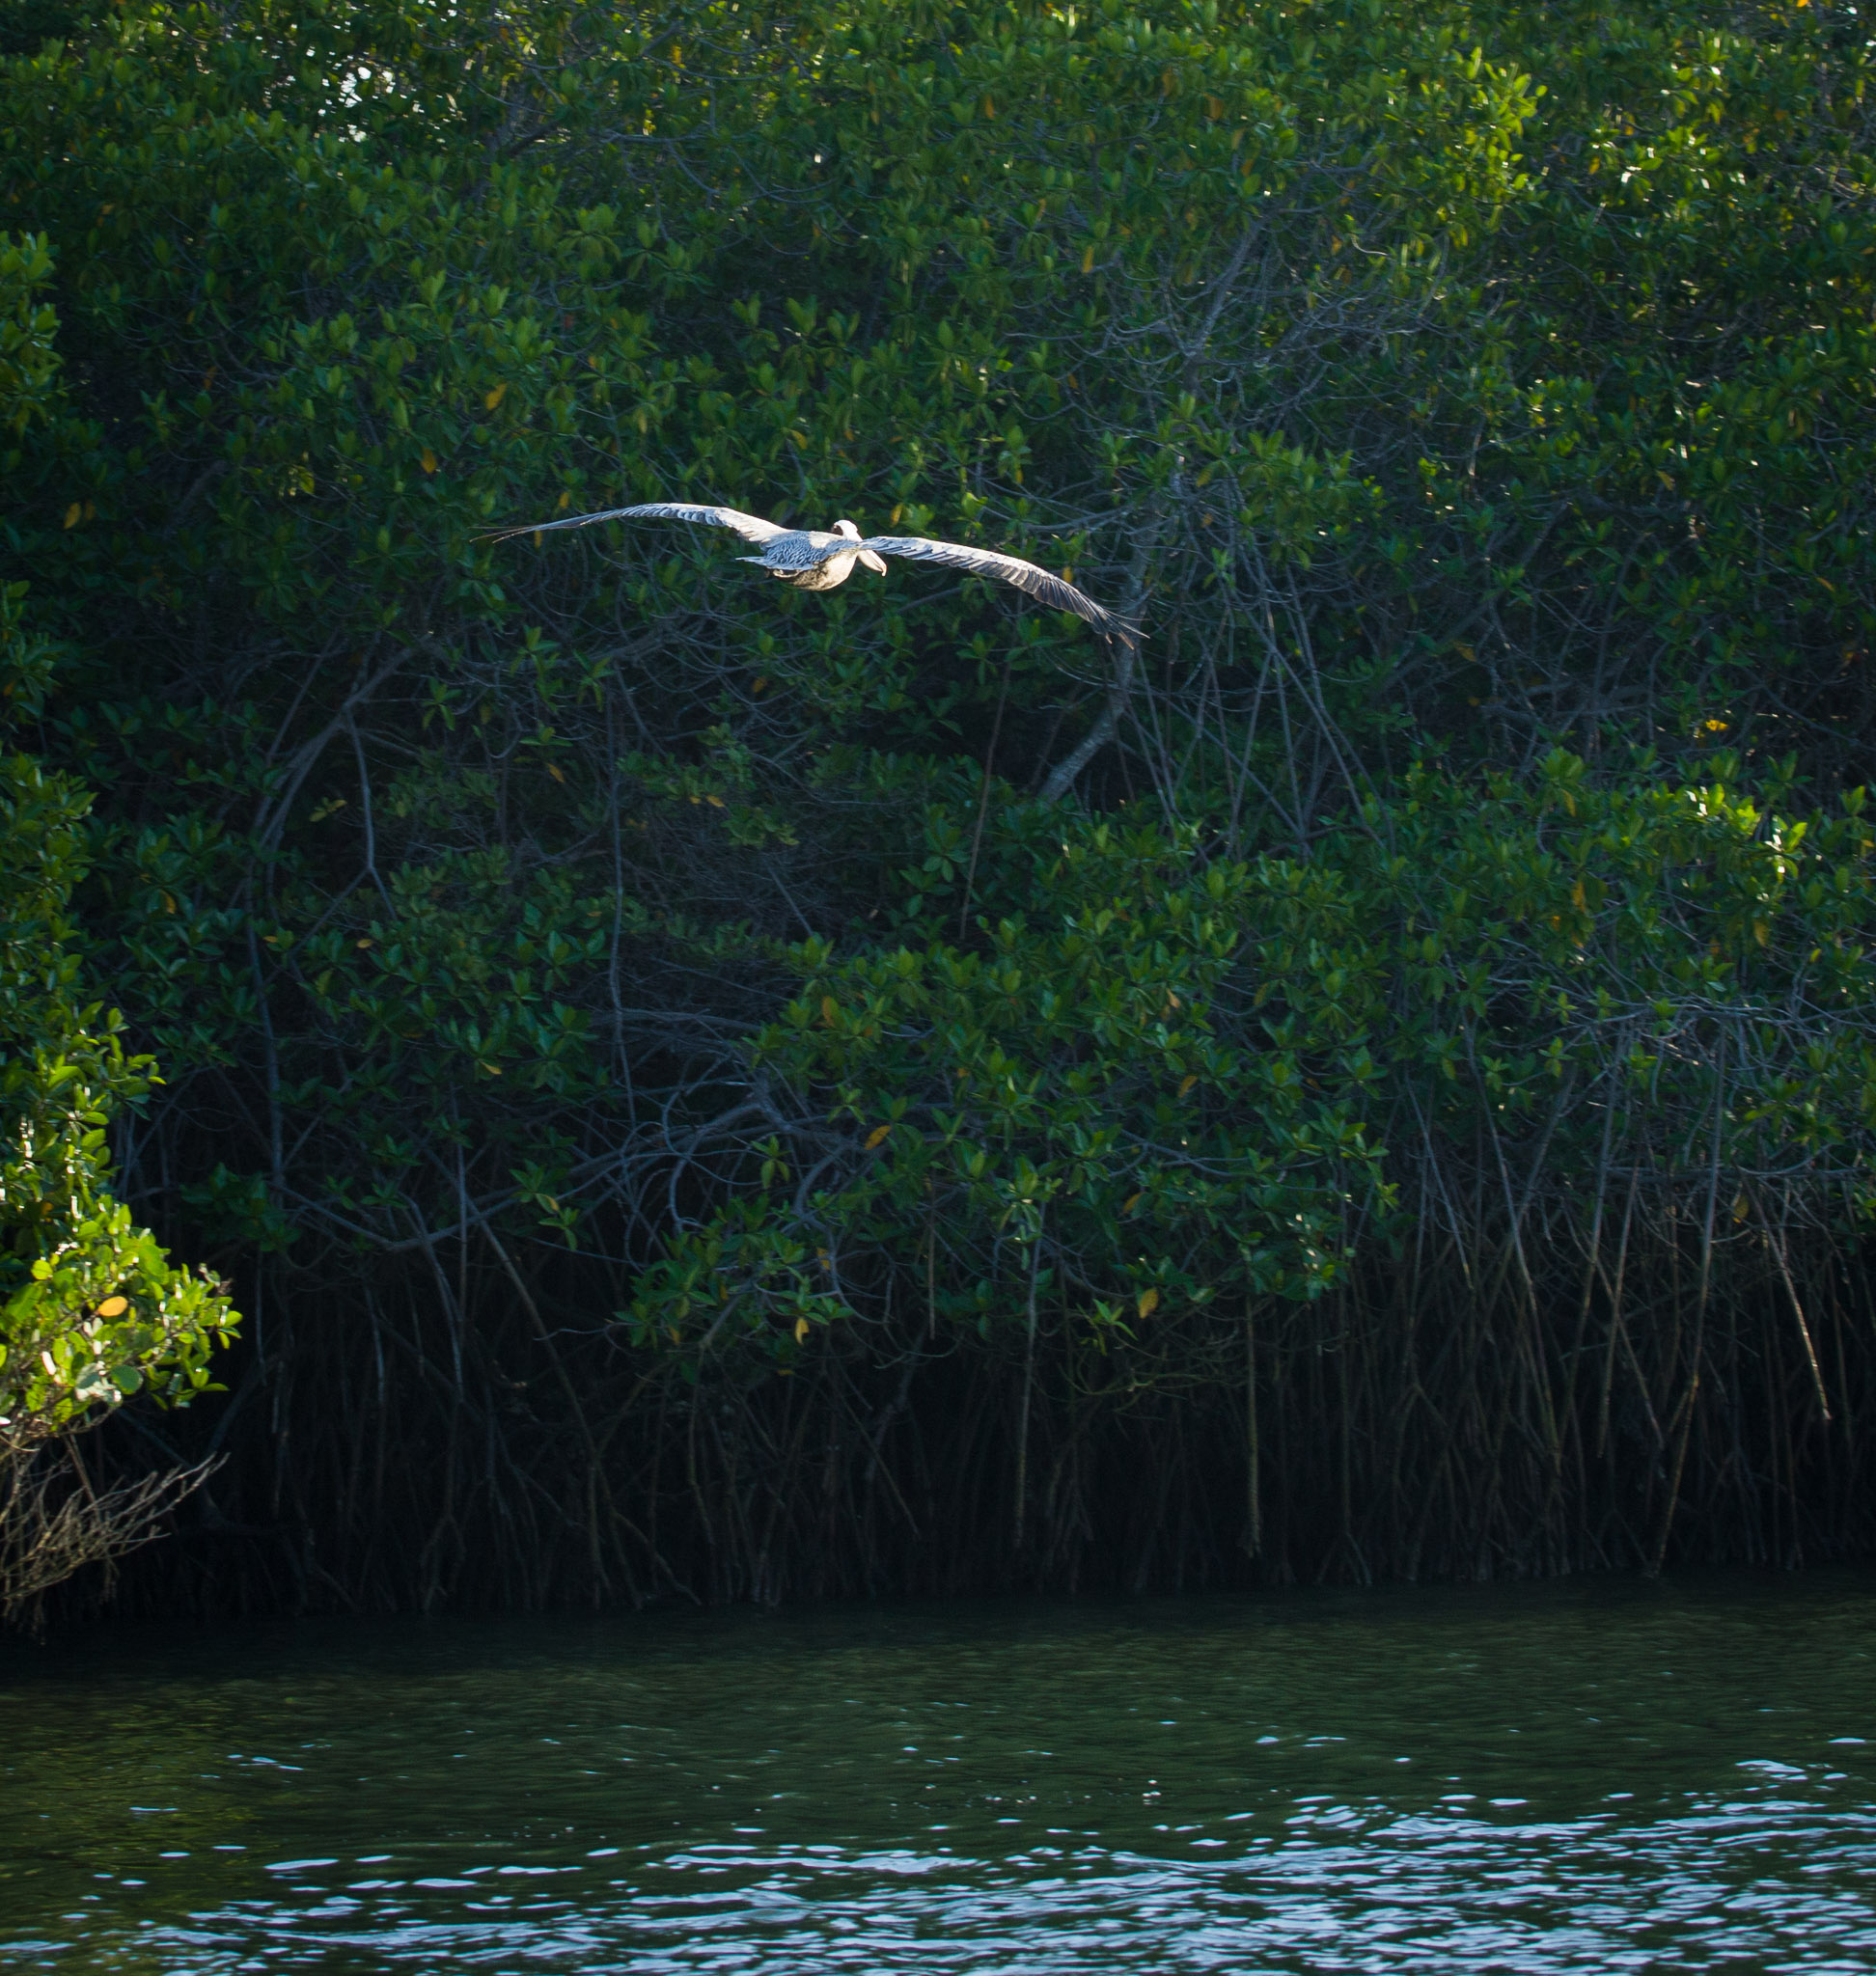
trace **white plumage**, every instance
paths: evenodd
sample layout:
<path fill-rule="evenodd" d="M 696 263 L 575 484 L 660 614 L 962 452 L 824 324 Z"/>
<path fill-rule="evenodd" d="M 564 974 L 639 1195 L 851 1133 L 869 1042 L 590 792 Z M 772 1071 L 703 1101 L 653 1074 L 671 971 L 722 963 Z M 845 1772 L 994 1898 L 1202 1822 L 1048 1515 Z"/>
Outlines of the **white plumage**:
<path fill-rule="evenodd" d="M 633 506 L 492 532 L 496 539 L 581 527 L 617 518 L 672 519 L 730 528 L 763 550 L 760 555 L 740 558 L 800 590 L 828 590 L 845 582 L 857 563 L 877 574 L 885 574 L 883 556 L 926 563 L 1006 582 L 1052 607 L 1068 611 L 1089 622 L 1102 638 L 1132 644 L 1137 632 L 1068 582 L 1025 560 L 986 549 L 920 537 L 864 537 L 851 520 L 840 519 L 831 532 L 785 529 L 770 521 L 724 507 L 671 503 Z"/>

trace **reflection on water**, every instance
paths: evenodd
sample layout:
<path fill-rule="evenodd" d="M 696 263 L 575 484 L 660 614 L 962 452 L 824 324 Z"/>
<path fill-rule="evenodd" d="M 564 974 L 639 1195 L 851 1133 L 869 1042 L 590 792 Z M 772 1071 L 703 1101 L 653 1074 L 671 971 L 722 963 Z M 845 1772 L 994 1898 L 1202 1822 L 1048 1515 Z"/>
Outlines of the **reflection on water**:
<path fill-rule="evenodd" d="M 1876 1969 L 1876 1578 L 1805 1578 L 1279 1597 L 1259 1601 L 285 1626 L 99 1640 L 0 1656 L 0 1971 L 394 1971 L 867 1972 L 1795 1970 Z"/>

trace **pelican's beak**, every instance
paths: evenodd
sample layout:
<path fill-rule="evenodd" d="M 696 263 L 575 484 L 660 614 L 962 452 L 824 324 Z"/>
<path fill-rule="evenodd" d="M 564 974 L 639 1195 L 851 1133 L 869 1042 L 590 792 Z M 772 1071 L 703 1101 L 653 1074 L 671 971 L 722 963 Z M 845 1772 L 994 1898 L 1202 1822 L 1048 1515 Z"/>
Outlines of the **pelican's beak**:
<path fill-rule="evenodd" d="M 856 559 L 861 565 L 872 572 L 884 576 L 887 572 L 887 565 L 884 560 L 875 553 L 866 549 Z"/>

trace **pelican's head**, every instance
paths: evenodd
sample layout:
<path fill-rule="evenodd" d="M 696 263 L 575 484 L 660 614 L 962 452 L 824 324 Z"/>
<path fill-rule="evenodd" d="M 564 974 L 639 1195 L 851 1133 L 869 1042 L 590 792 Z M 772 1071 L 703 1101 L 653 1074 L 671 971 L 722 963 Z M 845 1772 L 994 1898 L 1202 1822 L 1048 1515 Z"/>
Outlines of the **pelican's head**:
<path fill-rule="evenodd" d="M 886 565 L 880 557 L 870 550 L 861 552 L 856 560 L 860 565 L 873 573 L 882 575 L 886 574 Z M 843 518 L 835 523 L 833 532 L 843 539 L 851 541 L 861 541 L 865 538 L 852 521 Z"/>

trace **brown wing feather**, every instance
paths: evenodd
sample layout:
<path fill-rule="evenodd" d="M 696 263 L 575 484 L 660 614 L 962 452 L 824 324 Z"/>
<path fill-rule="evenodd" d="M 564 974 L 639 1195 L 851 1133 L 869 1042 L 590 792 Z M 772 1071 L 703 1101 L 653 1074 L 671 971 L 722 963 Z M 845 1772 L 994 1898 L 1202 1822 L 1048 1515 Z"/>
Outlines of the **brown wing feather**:
<path fill-rule="evenodd" d="M 1005 581 L 1051 607 L 1071 612 L 1105 636 L 1130 639 L 1136 635 L 1131 628 L 1071 584 L 1028 561 L 982 548 L 919 537 L 869 537 L 860 546 L 882 555 L 933 563 Z"/>
<path fill-rule="evenodd" d="M 702 505 L 662 503 L 639 505 L 562 518 L 537 524 L 517 526 L 484 532 L 489 538 L 500 540 L 532 534 L 585 527 L 594 523 L 622 518 L 671 519 L 731 528 L 751 542 L 763 543 L 787 531 L 767 520 L 726 508 Z"/>

